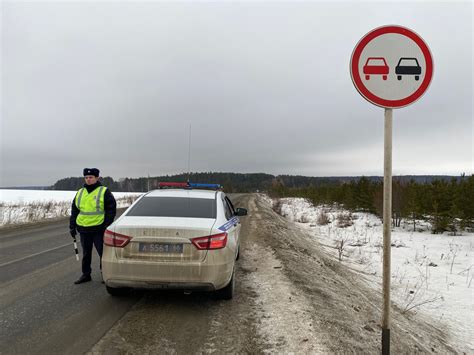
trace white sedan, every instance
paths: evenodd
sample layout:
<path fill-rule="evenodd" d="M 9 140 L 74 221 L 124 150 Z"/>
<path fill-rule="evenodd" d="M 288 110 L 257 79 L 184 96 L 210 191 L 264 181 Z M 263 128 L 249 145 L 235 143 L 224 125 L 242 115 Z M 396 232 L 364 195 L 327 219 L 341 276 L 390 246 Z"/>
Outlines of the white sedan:
<path fill-rule="evenodd" d="M 233 295 L 234 285 L 235 262 L 239 255 L 240 238 L 239 240 L 240 225 L 239 216 L 247 215 L 247 210 L 242 208 L 235 209 L 230 200 L 222 191 L 216 190 L 195 189 L 201 187 L 210 187 L 205 184 L 173 183 L 161 183 L 160 187 L 180 187 L 155 190 L 144 195 L 126 210 L 123 215 L 107 228 L 104 237 L 104 247 L 102 261 L 103 278 L 108 292 L 112 295 L 120 295 L 130 288 L 149 288 L 215 291 L 220 298 L 231 299 Z"/>

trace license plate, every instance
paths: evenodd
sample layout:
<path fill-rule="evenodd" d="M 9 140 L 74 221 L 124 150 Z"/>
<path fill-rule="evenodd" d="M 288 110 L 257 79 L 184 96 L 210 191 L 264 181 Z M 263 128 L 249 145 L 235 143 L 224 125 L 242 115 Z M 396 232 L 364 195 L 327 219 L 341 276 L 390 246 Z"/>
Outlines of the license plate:
<path fill-rule="evenodd" d="M 178 244 L 158 243 L 139 243 L 139 252 L 150 253 L 183 253 L 183 244 Z"/>

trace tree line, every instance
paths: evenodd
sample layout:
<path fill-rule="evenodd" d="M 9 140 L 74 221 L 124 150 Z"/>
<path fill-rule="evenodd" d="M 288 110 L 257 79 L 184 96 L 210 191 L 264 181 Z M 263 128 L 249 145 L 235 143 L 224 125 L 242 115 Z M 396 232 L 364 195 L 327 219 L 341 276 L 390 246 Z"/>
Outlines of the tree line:
<path fill-rule="evenodd" d="M 276 180 L 281 183 L 286 187 L 291 188 L 304 188 L 310 186 L 321 186 L 345 184 L 358 181 L 362 177 L 353 176 L 331 177 L 315 177 L 288 175 L 281 175 L 275 176 L 270 174 L 260 173 L 205 172 L 197 173 L 185 173 L 173 175 L 154 176 L 150 177 L 126 178 L 115 180 L 111 177 L 103 177 L 101 181 L 113 191 L 122 192 L 143 192 L 158 188 L 158 182 L 184 182 L 189 181 L 197 183 L 217 183 L 223 185 L 226 192 L 244 192 L 269 191 Z M 84 183 L 83 177 L 67 177 L 59 180 L 48 189 L 57 190 L 78 190 Z M 413 181 L 420 183 L 428 183 L 435 180 L 449 181 L 455 177 L 448 176 L 401 176 L 396 178 L 402 182 Z M 384 178 L 377 176 L 363 177 L 371 183 L 378 182 L 382 182 Z"/>
<path fill-rule="evenodd" d="M 113 191 L 122 192 L 144 192 L 158 188 L 158 182 L 183 182 L 190 181 L 196 183 L 214 183 L 223 185 L 226 192 L 249 192 L 264 191 L 268 190 L 275 176 L 269 174 L 259 173 L 243 174 L 237 173 L 215 172 L 205 172 L 201 173 L 185 173 L 173 175 L 167 175 L 150 177 L 126 178 L 115 180 L 111 177 L 102 177 L 102 183 Z M 76 190 L 83 186 L 84 182 L 83 177 L 70 177 L 59 180 L 50 188 L 54 190 Z"/>
<path fill-rule="evenodd" d="M 432 232 L 436 234 L 449 231 L 455 234 L 462 230 L 474 228 L 474 175 L 467 177 L 463 175 L 458 178 L 444 179 L 434 179 L 429 182 L 419 183 L 412 179 L 408 180 L 395 177 L 392 182 L 392 224 L 399 227 L 403 218 L 413 224 L 413 230 L 416 230 L 417 221 L 426 220 L 432 224 Z M 301 197 L 309 199 L 315 205 L 337 203 L 352 211 L 363 211 L 373 213 L 382 218 L 383 214 L 383 181 L 372 180 L 362 176 L 359 180 L 353 180 L 347 183 L 323 184 L 317 186 L 311 185 L 304 187 L 288 187 L 282 180 L 274 179 L 269 193 L 275 197 Z"/>
<path fill-rule="evenodd" d="M 378 176 L 360 177 L 314 177 L 257 173 L 202 172 L 197 173 L 156 176 L 152 177 L 126 178 L 115 180 L 111 177 L 102 177 L 102 182 L 113 191 L 122 192 L 144 192 L 158 188 L 158 182 L 183 182 L 190 181 L 198 183 L 217 183 L 223 185 L 225 193 L 233 193 L 266 192 L 275 197 L 307 197 L 314 205 L 337 203 L 352 211 L 363 211 L 370 212 L 382 217 L 383 211 L 383 178 Z M 409 220 L 415 229 L 418 220 L 430 220 L 434 233 L 440 233 L 444 231 L 456 232 L 468 228 L 474 228 L 474 177 L 461 175 L 457 177 L 447 176 L 399 176 L 393 178 L 392 195 L 393 224 L 399 227 L 402 219 Z M 83 177 L 69 177 L 57 181 L 50 189 L 57 190 L 78 190 L 84 183 Z"/>

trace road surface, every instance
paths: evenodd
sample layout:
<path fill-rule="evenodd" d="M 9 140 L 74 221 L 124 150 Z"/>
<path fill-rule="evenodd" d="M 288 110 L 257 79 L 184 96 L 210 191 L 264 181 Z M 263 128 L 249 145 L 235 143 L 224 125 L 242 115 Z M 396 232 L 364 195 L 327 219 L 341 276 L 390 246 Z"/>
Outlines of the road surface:
<path fill-rule="evenodd" d="M 115 300 L 109 297 L 101 283 L 97 254 L 93 255 L 93 281 L 82 285 L 72 284 L 81 274 L 80 262 L 76 261 L 71 237 L 68 232 L 68 223 L 66 219 L 52 223 L 2 230 L 0 234 L 0 297 L 1 301 L 0 316 L 1 327 L 0 336 L 0 354 L 53 353 L 83 353 L 92 347 L 113 324 L 124 315 L 140 297 L 134 294 L 128 299 Z"/>

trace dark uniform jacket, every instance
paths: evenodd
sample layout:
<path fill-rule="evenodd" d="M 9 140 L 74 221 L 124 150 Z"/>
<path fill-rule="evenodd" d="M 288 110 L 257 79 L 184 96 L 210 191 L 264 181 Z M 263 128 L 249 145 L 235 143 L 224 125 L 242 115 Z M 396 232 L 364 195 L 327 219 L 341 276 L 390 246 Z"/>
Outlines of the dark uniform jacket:
<path fill-rule="evenodd" d="M 116 215 L 116 201 L 113 195 L 107 188 L 104 195 L 104 202 L 105 218 L 103 224 L 97 226 L 85 227 L 77 225 L 76 219 L 80 211 L 77 207 L 75 202 L 75 198 L 73 199 L 72 204 L 71 214 L 70 221 L 70 230 L 76 229 L 80 233 L 95 233 L 99 232 L 103 233 L 108 226 L 113 223 Z M 90 185 L 84 184 L 83 187 L 87 189 L 88 193 L 90 193 L 102 184 L 98 181 L 96 184 Z"/>

